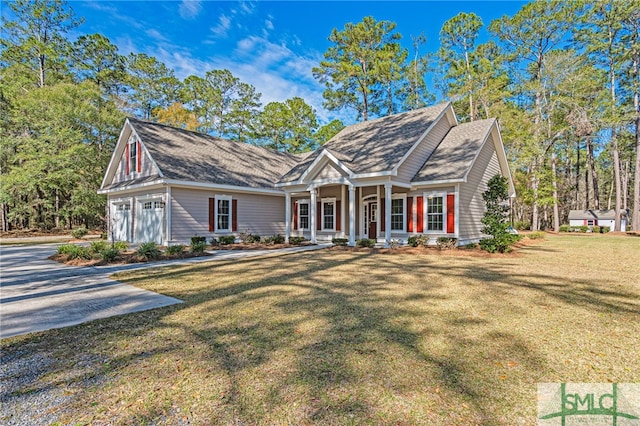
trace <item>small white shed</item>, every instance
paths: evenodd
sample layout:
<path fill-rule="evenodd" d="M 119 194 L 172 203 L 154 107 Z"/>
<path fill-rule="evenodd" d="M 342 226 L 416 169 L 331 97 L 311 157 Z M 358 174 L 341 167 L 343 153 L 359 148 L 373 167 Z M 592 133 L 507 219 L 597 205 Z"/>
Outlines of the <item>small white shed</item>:
<path fill-rule="evenodd" d="M 569 224 L 571 227 L 578 226 L 587 226 L 591 229 L 593 226 L 608 227 L 612 232 L 615 227 L 615 210 L 611 209 L 612 210 L 571 210 L 569 214 Z M 627 226 L 628 216 L 627 211 L 623 210 L 621 212 L 621 230 L 625 231 Z"/>

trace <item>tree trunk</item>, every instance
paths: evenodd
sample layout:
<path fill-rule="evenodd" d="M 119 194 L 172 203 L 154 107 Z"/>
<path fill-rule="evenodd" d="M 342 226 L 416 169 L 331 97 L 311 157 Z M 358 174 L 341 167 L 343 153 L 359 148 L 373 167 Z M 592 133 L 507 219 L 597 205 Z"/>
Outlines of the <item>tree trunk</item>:
<path fill-rule="evenodd" d="M 600 209 L 599 194 L 597 171 L 595 165 L 594 152 L 593 148 L 592 139 L 588 137 L 587 142 L 587 159 L 590 171 L 591 176 L 593 193 L 594 201 L 594 207 L 597 211 Z"/>
<path fill-rule="evenodd" d="M 621 202 L 622 198 L 621 195 L 622 190 L 621 186 L 621 171 L 619 154 L 619 150 L 617 140 L 617 135 L 613 132 L 612 138 L 613 150 L 614 172 L 614 181 L 616 194 L 615 203 L 615 224 L 614 231 L 621 231 Z"/>
<path fill-rule="evenodd" d="M 640 233 L 640 105 L 639 94 L 635 92 L 634 99 L 634 106 L 636 111 L 635 126 L 636 153 L 634 187 L 633 208 L 633 230 Z"/>
<path fill-rule="evenodd" d="M 551 156 L 552 176 L 553 198 L 553 224 L 554 232 L 558 233 L 560 225 L 559 212 L 558 198 L 557 179 L 556 172 L 557 174 L 556 160 L 557 162 L 555 148 L 552 145 L 551 149 L 552 151 Z"/>

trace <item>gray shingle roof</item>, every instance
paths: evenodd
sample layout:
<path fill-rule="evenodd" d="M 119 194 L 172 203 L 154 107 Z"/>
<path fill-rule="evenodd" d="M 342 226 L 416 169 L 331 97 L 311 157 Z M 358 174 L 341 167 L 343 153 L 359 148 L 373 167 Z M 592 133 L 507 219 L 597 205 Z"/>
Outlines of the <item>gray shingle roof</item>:
<path fill-rule="evenodd" d="M 131 118 L 129 120 L 147 150 L 160 169 L 165 178 L 178 180 L 272 189 L 280 177 L 298 163 L 299 156 L 272 150 L 240 142 L 231 141 L 164 125 Z"/>
<path fill-rule="evenodd" d="M 493 126 L 495 119 L 487 119 L 461 124 L 450 129 L 447 134 L 412 180 L 414 182 L 449 180 L 463 179 L 472 165 L 473 161 L 481 147 L 483 142 Z"/>
<path fill-rule="evenodd" d="M 599 219 L 600 220 L 615 220 L 615 210 L 611 209 L 612 210 L 570 210 L 568 218 L 571 220 Z M 621 210 L 621 217 L 626 217 L 627 213 L 625 210 Z"/>
<path fill-rule="evenodd" d="M 389 116 L 348 126 L 327 142 L 320 150 L 309 156 L 307 160 L 297 166 L 284 175 L 280 182 L 290 182 L 298 180 L 306 169 L 315 159 L 324 148 L 331 153 L 355 174 L 380 172 L 392 170 L 444 110 L 448 107 L 449 103 L 443 103 L 438 105 Z"/>

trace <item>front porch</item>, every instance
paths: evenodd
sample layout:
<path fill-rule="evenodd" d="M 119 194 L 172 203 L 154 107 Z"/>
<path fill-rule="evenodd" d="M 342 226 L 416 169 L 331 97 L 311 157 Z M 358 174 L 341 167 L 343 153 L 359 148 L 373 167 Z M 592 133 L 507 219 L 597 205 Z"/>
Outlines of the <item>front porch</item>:
<path fill-rule="evenodd" d="M 369 238 L 388 248 L 392 240 L 405 242 L 408 237 L 418 231 L 422 232 L 423 225 L 422 202 L 419 209 L 409 188 L 393 185 L 390 181 L 382 184 L 372 184 L 360 186 L 348 184 L 333 184 L 310 187 L 304 190 L 287 188 L 285 192 L 286 203 L 285 214 L 285 237 L 287 242 L 291 236 L 302 236 L 314 243 L 330 241 L 334 238 L 348 238 L 348 246 L 355 246 L 358 239 Z M 415 226 L 416 221 L 420 223 L 419 227 Z"/>

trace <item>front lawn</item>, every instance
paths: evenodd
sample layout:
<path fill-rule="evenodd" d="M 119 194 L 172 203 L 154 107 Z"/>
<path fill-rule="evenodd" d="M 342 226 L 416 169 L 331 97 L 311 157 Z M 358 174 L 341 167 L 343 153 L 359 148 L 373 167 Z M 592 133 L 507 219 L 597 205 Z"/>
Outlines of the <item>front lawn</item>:
<path fill-rule="evenodd" d="M 604 235 L 562 235 L 522 248 L 514 255 L 492 257 L 420 254 L 372 254 L 368 252 L 327 250 L 233 262 L 219 262 L 126 273 L 116 278 L 137 286 L 184 300 L 183 304 L 2 341 L 3 356 L 13 360 L 26 355 L 48 360 L 45 371 L 8 396 L 8 400 L 53 387 L 63 387 L 70 397 L 57 410 L 60 422 L 99 424 L 409 424 L 536 424 L 536 383 L 548 382 L 640 382 L 640 238 Z"/>

